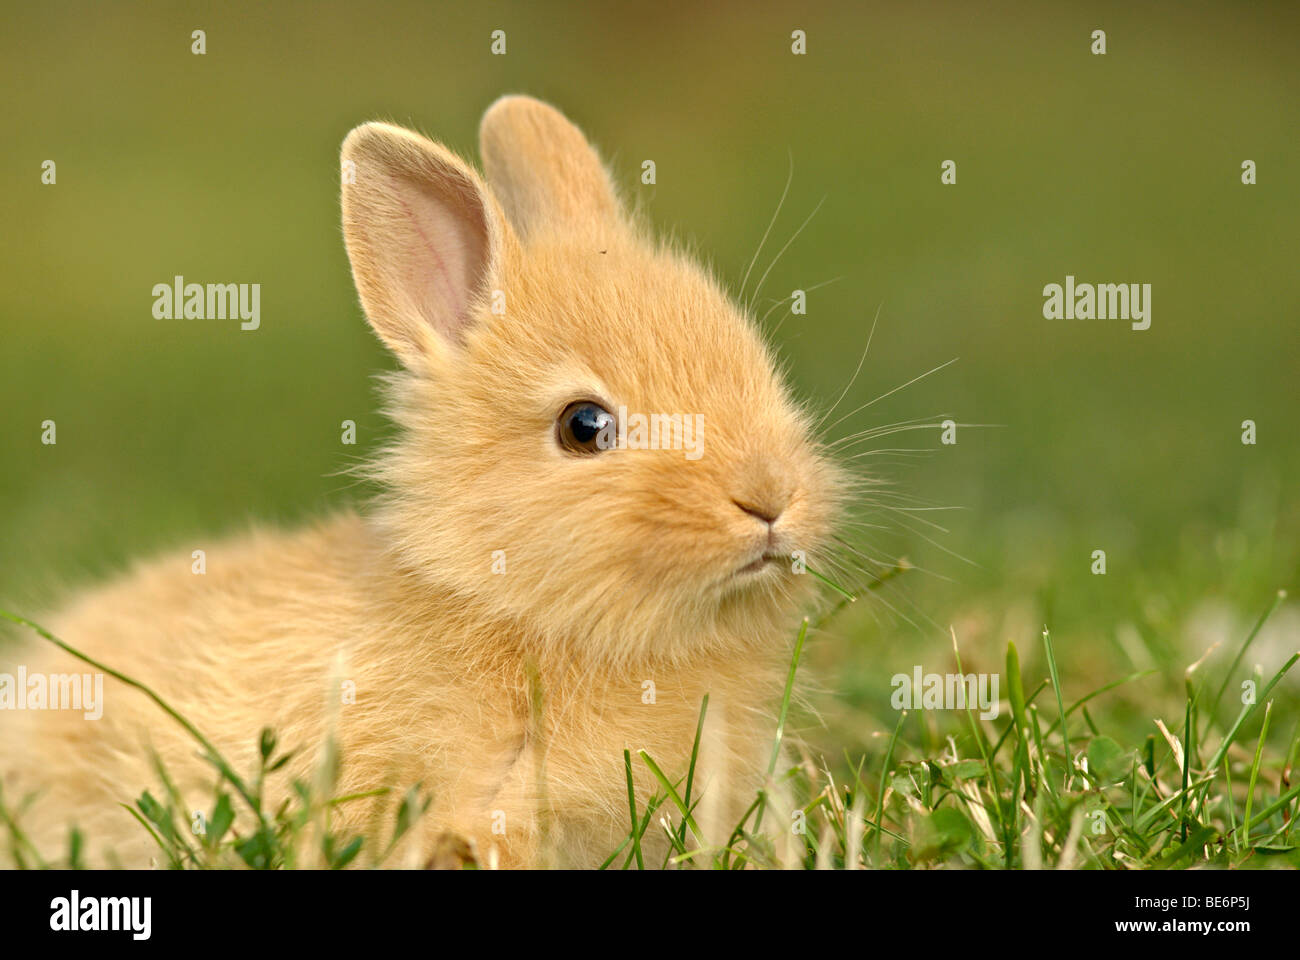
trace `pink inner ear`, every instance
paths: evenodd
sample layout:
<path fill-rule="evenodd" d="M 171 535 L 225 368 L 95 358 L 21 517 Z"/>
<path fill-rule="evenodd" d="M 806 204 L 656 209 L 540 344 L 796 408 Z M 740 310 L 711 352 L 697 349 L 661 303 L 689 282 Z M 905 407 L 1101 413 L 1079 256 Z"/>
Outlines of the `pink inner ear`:
<path fill-rule="evenodd" d="M 423 245 L 427 260 L 433 267 L 432 271 L 425 270 L 418 250 L 406 258 L 405 268 L 410 272 L 403 278 L 408 290 L 420 290 L 422 283 L 426 290 L 425 296 L 419 298 L 421 304 L 435 305 L 441 295 L 442 307 L 454 317 L 461 317 L 464 307 L 464 301 L 457 293 L 457 284 L 453 280 L 444 257 L 439 251 L 439 243 L 449 246 L 443 232 L 453 228 L 445 223 L 445 219 L 434 215 L 422 219 L 418 212 L 399 196 L 398 201 L 406 214 L 411 226 L 418 234 Z M 461 263 L 459 273 L 463 280 L 463 263 Z"/>
<path fill-rule="evenodd" d="M 390 195 L 398 207 L 393 216 L 394 236 L 385 238 L 388 248 L 380 254 L 388 260 L 390 289 L 401 294 L 413 310 L 444 337 L 457 341 L 468 318 L 468 303 L 482 280 L 486 242 L 482 208 L 469 191 L 473 188 L 447 176 L 430 183 L 419 183 L 399 176 L 393 179 Z"/>

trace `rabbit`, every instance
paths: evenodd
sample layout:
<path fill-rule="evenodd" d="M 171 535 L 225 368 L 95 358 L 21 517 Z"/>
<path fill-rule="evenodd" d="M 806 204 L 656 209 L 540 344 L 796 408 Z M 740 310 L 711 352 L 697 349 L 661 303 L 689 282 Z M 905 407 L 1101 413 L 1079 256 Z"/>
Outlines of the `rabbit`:
<path fill-rule="evenodd" d="M 381 492 L 359 512 L 339 512 L 293 533 L 260 529 L 206 549 L 206 573 L 195 574 L 189 553 L 157 559 L 79 598 L 46 625 L 56 636 L 151 689 L 193 723 L 242 773 L 256 763 L 258 730 L 271 725 L 284 745 L 302 747 L 265 788 L 312 775 L 332 734 L 342 757 L 337 794 L 422 785 L 432 802 L 384 865 L 425 866 L 452 836 L 482 865 L 596 867 L 627 837 L 630 814 L 624 750 L 630 750 L 638 810 L 660 787 L 638 754 L 643 749 L 674 782 L 686 775 L 704 696 L 709 696 L 695 778 L 701 841 L 719 847 L 765 783 L 793 634 L 817 591 L 792 557 L 825 554 L 847 483 L 814 434 L 812 414 L 793 399 L 751 317 L 686 253 L 654 238 L 622 202 L 596 149 L 558 109 L 528 96 L 507 95 L 490 106 L 479 126 L 483 174 L 447 148 L 399 126 L 373 121 L 350 131 L 343 144 L 342 229 L 360 304 L 374 332 L 400 362 L 382 388 L 398 436 L 366 468 Z M 4 797 L 40 791 L 24 821 L 33 844 L 55 858 L 71 824 L 80 826 L 91 862 L 143 867 L 160 859 L 156 844 L 120 804 L 158 786 L 155 751 L 190 810 L 210 809 L 214 772 L 189 734 L 145 695 L 109 676 L 100 720 L 67 710 L 0 711 Z M 700 453 L 614 441 L 619 415 L 696 417 Z M 334 821 L 362 833 L 392 813 L 393 797 L 340 803 Z M 28 671 L 81 672 L 89 668 L 51 645 L 23 650 Z M 647 850 L 667 850 L 657 824 L 643 838 Z"/>

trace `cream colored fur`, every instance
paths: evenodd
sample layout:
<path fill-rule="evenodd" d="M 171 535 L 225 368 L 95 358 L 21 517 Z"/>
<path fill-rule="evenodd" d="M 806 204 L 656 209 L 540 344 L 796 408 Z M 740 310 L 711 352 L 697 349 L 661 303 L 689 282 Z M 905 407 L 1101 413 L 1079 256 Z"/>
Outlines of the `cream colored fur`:
<path fill-rule="evenodd" d="M 404 363 L 387 384 L 388 409 L 402 432 L 372 467 L 386 492 L 364 515 L 339 515 L 298 533 L 260 532 L 208 549 L 205 576 L 191 573 L 190 547 L 85 595 L 47 624 L 66 641 L 153 686 L 246 772 L 262 726 L 275 726 L 285 746 L 305 746 L 288 773 L 308 777 L 329 728 L 336 727 L 344 761 L 340 793 L 424 783 L 434 803 L 394 863 L 419 866 L 447 830 L 471 840 L 481 861 L 504 865 L 596 865 L 621 841 L 629 821 L 622 750 L 632 749 L 639 804 L 656 786 L 635 751 L 645 748 L 673 778 L 685 774 L 702 696 L 711 695 L 700 769 L 711 842 L 720 843 L 763 781 L 789 648 L 810 580 L 777 563 L 758 574 L 735 575 L 769 540 L 768 526 L 737 504 L 780 515 L 769 533 L 773 550 L 818 555 L 838 503 L 842 481 L 810 439 L 808 418 L 791 401 L 753 325 L 709 275 L 679 252 L 651 241 L 628 217 L 599 158 L 578 129 L 552 108 L 528 97 L 506 97 L 486 112 L 480 133 L 486 180 L 444 147 L 393 125 L 367 124 L 350 133 L 342 149 L 356 176 L 343 190 L 344 233 L 361 302 L 374 329 Z M 145 746 L 156 748 L 192 809 L 210 809 L 212 774 L 186 733 L 141 694 L 109 678 L 102 720 L 67 711 L 0 712 L 0 764 L 9 801 L 31 788 L 44 791 L 26 820 L 34 838 L 53 856 L 69 823 L 81 825 L 97 862 L 111 846 L 126 865 L 148 865 L 153 842 L 118 804 L 158 785 Z M 646 413 L 704 414 L 703 456 L 694 462 L 673 450 L 616 450 L 576 457 L 555 443 L 555 419 L 568 403 L 583 398 Z M 14 662 L 60 674 L 87 669 L 68 655 L 31 646 Z M 339 808 L 345 821 L 359 830 L 372 819 L 366 801 Z M 339 681 L 355 682 L 356 703 L 339 703 Z M 506 573 L 493 573 L 494 551 L 505 551 Z M 654 682 L 656 703 L 642 703 L 645 680 Z M 490 311 L 494 290 L 504 295 L 505 313 Z"/>

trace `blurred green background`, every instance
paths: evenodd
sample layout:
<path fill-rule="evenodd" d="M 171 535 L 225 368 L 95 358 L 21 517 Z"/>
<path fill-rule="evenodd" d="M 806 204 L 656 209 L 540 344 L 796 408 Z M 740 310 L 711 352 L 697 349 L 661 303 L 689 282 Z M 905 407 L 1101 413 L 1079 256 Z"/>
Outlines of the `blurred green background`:
<path fill-rule="evenodd" d="M 960 361 L 851 417 L 837 433 L 942 413 L 977 425 L 943 448 L 935 431 L 906 433 L 875 444 L 928 452 L 857 460 L 921 503 L 964 508 L 947 513 L 879 514 L 873 552 L 922 566 L 831 624 L 810 650 L 832 695 L 817 702 L 828 729 L 808 733 L 828 746 L 852 745 L 891 725 L 888 677 L 897 671 L 949 669 L 951 623 L 973 669 L 998 670 L 1007 639 L 1021 643 L 1028 678 L 1043 674 L 1039 630 L 1052 624 L 1070 698 L 1135 669 L 1157 666 L 1161 676 L 1110 696 L 1110 722 L 1149 725 L 1154 711 L 1181 718 L 1182 668 L 1219 639 L 1218 670 L 1278 587 L 1296 588 L 1300 534 L 1296 243 L 1300 11 L 1294 4 L 1027 4 L 767 4 L 311 3 L 9 4 L 0 41 L 4 128 L 0 308 L 0 604 L 37 613 L 68 589 L 119 570 L 132 558 L 260 522 L 292 524 L 365 495 L 337 472 L 389 429 L 375 413 L 371 374 L 392 365 L 358 310 L 338 227 L 337 148 L 352 125 L 377 117 L 416 127 L 473 157 L 478 116 L 502 92 L 527 92 L 558 104 L 602 147 L 623 187 L 658 227 L 691 240 L 737 288 L 794 165 L 789 195 L 755 272 L 760 273 L 823 197 L 824 205 L 772 269 L 757 307 L 829 280 L 775 334 L 800 393 L 829 405 L 853 373 L 877 307 L 881 318 L 864 370 L 839 410 L 846 411 L 956 356 Z M 155 321 L 150 288 L 179 274 L 198 282 L 260 282 L 262 329 L 241 334 L 236 321 Z M 1082 281 L 1152 283 L 1152 328 L 1138 334 L 1122 321 L 1043 320 L 1041 288 L 1069 274 Z M 1250 653 L 1271 674 L 1296 646 L 1300 615 L 1288 603 Z M 357 421 L 359 445 L 340 446 L 339 422 Z M 1092 550 L 1107 550 L 1107 576 L 1089 573 Z M 492 30 L 507 31 L 507 55 L 489 55 Z M 656 160 L 658 184 L 639 184 L 642 160 Z M 58 445 L 40 444 L 40 423 L 57 421 Z M 807 31 L 808 54 L 791 55 L 790 32 Z M 941 161 L 957 162 L 957 185 L 940 185 Z M 1240 443 L 1242 420 L 1258 423 L 1258 445 Z M 1092 30 L 1106 30 L 1108 54 L 1090 54 Z M 206 30 L 207 55 L 190 53 L 192 30 Z M 1245 159 L 1258 163 L 1258 185 L 1240 183 Z M 58 184 L 41 185 L 41 162 L 53 159 Z"/>

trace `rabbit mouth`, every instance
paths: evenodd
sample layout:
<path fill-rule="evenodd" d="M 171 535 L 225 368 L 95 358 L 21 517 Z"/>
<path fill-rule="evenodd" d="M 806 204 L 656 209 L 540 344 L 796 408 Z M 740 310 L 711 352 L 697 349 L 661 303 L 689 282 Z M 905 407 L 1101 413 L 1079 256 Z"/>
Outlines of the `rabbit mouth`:
<path fill-rule="evenodd" d="M 738 569 L 735 573 L 736 576 L 744 576 L 759 573 L 767 569 L 770 564 L 774 564 L 784 558 L 779 554 L 768 552 Z"/>

